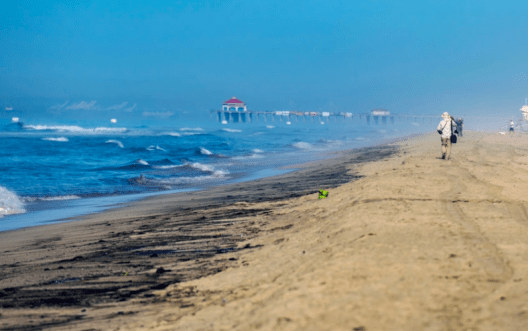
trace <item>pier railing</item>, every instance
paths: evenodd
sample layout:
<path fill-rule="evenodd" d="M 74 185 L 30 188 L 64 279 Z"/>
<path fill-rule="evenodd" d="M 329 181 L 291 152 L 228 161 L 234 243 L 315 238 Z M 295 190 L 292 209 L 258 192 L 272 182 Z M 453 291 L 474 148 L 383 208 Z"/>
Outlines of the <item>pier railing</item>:
<path fill-rule="evenodd" d="M 224 123 L 239 123 L 258 122 L 262 121 L 266 122 L 270 121 L 273 122 L 277 121 L 289 123 L 309 120 L 313 121 L 317 120 L 323 123 L 333 121 L 337 122 L 338 120 L 347 121 L 359 120 L 368 123 L 391 123 L 413 121 L 421 121 L 437 119 L 441 119 L 441 116 L 413 115 L 391 114 L 387 112 L 365 113 L 339 112 L 340 113 L 328 112 L 304 111 L 238 111 L 212 110 L 211 113 L 216 115 L 217 121 Z"/>

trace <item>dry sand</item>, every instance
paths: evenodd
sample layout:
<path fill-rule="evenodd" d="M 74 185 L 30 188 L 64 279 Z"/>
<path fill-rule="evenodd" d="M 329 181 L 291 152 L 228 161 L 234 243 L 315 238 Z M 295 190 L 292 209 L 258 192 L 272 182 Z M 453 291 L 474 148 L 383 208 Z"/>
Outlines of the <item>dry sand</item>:
<path fill-rule="evenodd" d="M 528 197 L 528 137 L 468 132 L 452 149 L 452 161 L 440 160 L 440 138 L 432 134 L 368 150 L 350 152 L 330 160 L 324 165 L 316 164 L 294 174 L 187 195 L 161 196 L 118 210 L 93 216 L 81 221 L 0 233 L 0 308 L 0 329 L 20 329 L 133 330 L 137 329 L 184 330 L 528 330 L 528 220 L 526 208 Z M 333 187 L 327 199 L 318 200 L 313 187 Z M 288 193 L 294 197 L 282 199 Z"/>

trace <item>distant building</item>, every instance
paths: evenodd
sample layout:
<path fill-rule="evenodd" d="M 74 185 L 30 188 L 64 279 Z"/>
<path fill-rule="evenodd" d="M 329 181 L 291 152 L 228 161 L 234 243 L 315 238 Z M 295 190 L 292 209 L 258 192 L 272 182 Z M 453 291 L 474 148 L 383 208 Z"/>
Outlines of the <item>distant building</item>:
<path fill-rule="evenodd" d="M 375 109 L 371 110 L 371 115 L 376 116 L 386 116 L 390 115 L 390 111 L 389 111 L 385 109 L 379 108 L 380 109 Z"/>
<path fill-rule="evenodd" d="M 528 105 L 524 105 L 520 110 L 522 113 L 524 119 L 527 120 L 528 120 Z"/>
<path fill-rule="evenodd" d="M 247 111 L 247 107 L 245 103 L 239 100 L 235 97 L 234 96 L 229 100 L 225 101 L 222 105 L 222 110 L 225 111 Z"/>

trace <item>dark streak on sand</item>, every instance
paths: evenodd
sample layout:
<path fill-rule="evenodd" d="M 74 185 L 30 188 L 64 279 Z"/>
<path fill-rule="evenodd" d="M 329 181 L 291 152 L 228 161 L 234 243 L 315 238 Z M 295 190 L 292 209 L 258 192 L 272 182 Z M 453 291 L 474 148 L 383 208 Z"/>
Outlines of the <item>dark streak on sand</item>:
<path fill-rule="evenodd" d="M 223 258 L 222 254 L 255 248 L 239 243 L 259 234 L 261 225 L 251 220 L 255 215 L 270 214 L 270 210 L 261 208 L 247 209 L 225 208 L 238 202 L 255 202 L 287 199 L 317 192 L 320 188 L 329 189 L 358 178 L 349 168 L 354 164 L 382 159 L 395 153 L 396 148 L 388 145 L 344 152 L 337 158 L 314 164 L 307 168 L 288 174 L 249 182 L 217 187 L 204 191 L 162 197 L 165 201 L 158 204 L 154 213 L 94 224 L 84 227 L 88 229 L 100 226 L 106 228 L 102 236 L 84 238 L 80 233 L 78 239 L 68 241 L 65 235 L 50 234 L 49 238 L 36 240 L 29 238 L 14 250 L 4 250 L 0 256 L 0 307 L 2 311 L 0 330 L 40 330 L 59 326 L 70 327 L 90 321 L 89 310 L 108 309 L 107 320 L 131 313 L 119 311 L 119 302 L 134 300 L 142 306 L 162 300 L 154 295 L 153 291 L 163 289 L 171 285 L 214 274 L 237 264 L 236 258 Z M 14 260 L 23 255 L 25 260 L 21 262 Z M 177 265 L 168 270 L 162 266 Z M 179 308 L 184 308 L 186 302 L 182 301 Z M 182 293 L 182 298 L 191 294 Z M 160 201 L 158 197 L 151 201 Z"/>

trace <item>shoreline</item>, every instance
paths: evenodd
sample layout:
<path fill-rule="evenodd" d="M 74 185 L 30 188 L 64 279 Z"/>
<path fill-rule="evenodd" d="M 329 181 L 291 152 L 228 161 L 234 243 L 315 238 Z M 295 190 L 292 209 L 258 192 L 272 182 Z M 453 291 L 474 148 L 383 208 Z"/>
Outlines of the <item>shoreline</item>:
<path fill-rule="evenodd" d="M 47 201 L 39 202 L 39 204 L 47 204 L 52 206 L 51 208 L 41 209 L 37 206 L 34 211 L 24 213 L 5 216 L 0 218 L 0 222 L 4 222 L 0 233 L 7 231 L 14 231 L 24 228 L 74 221 L 102 213 L 111 212 L 112 210 L 124 208 L 149 198 L 166 195 L 183 194 L 198 191 L 210 190 L 211 188 L 198 187 L 194 188 L 177 189 L 165 191 L 156 191 L 128 194 L 109 195 L 105 196 L 66 200 Z M 331 151 L 318 153 L 310 157 L 312 161 L 303 162 L 295 164 L 272 169 L 263 170 L 264 173 L 272 173 L 272 175 L 265 174 L 261 175 L 252 175 L 230 182 L 210 185 L 214 188 L 240 184 L 286 175 L 291 172 L 302 170 L 306 163 L 310 165 L 315 164 L 344 155 L 353 151 L 364 151 L 370 148 L 391 144 L 398 141 L 410 139 L 424 134 L 417 134 L 411 134 L 400 137 L 383 139 L 365 147 L 359 147 L 348 149 Z M 11 225 L 21 223 L 28 224 L 23 226 Z M 322 158 L 321 155 L 327 155 Z"/>

